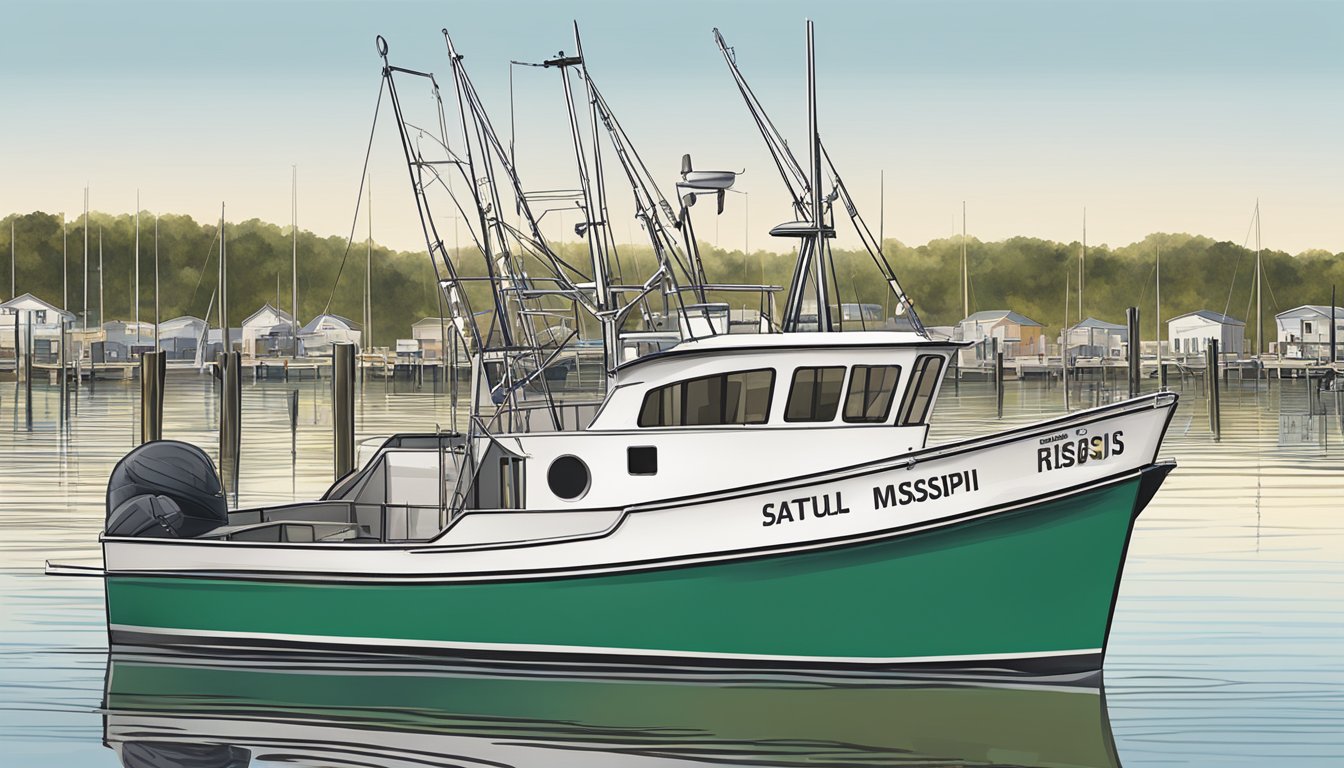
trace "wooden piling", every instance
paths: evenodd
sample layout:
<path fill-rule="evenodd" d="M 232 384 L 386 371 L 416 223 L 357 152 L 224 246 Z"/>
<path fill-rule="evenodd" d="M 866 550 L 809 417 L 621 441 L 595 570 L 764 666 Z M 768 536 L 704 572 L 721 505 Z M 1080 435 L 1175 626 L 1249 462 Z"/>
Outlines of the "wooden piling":
<path fill-rule="evenodd" d="M 1218 363 L 1218 341 L 1214 339 L 1209 339 L 1206 351 L 1206 388 L 1208 404 L 1210 428 L 1215 440 L 1220 440 L 1221 434 L 1220 401 Z"/>
<path fill-rule="evenodd" d="M 354 397 L 355 387 L 355 345 L 347 343 L 333 344 L 332 386 L 333 393 L 334 469 L 334 478 L 340 480 L 355 469 L 354 419 L 355 409 Z"/>
<path fill-rule="evenodd" d="M 162 433 L 164 398 L 164 387 L 166 372 L 166 359 L 163 352 L 142 352 L 140 360 L 141 394 L 141 423 L 140 440 L 142 444 L 162 439 Z"/>

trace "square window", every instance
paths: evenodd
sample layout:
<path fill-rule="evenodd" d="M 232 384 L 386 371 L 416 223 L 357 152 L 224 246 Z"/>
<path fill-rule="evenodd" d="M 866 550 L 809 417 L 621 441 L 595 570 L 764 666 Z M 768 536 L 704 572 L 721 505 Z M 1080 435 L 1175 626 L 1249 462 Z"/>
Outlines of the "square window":
<path fill-rule="evenodd" d="M 627 451 L 627 466 L 629 475 L 656 475 L 658 470 L 657 448 L 653 446 L 628 446 Z"/>

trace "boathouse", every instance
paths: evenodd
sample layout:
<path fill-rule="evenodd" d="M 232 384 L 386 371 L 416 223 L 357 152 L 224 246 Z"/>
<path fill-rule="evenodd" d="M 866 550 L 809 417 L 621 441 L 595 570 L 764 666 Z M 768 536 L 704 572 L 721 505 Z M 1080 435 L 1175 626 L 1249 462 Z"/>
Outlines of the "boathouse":
<path fill-rule="evenodd" d="M 110 362 L 133 359 L 143 352 L 153 351 L 154 335 L 154 323 L 144 322 L 113 320 L 103 323 L 104 361 Z"/>
<path fill-rule="evenodd" d="M 242 322 L 242 350 L 245 355 L 256 357 L 272 357 L 290 353 L 294 350 L 293 335 L 294 322 L 291 314 L 267 303 Z"/>
<path fill-rule="evenodd" d="M 1277 348 L 1280 356 L 1288 358 L 1329 358 L 1331 306 L 1303 305 L 1280 313 L 1275 316 L 1277 331 Z M 1334 307 L 1334 313 L 1337 341 L 1344 344 L 1344 308 Z"/>
<path fill-rule="evenodd" d="M 1126 325 L 1106 322 L 1092 317 L 1088 318 L 1063 331 L 1060 336 L 1060 344 L 1072 361 L 1081 358 L 1119 358 L 1124 356 L 1128 343 L 1128 330 Z"/>
<path fill-rule="evenodd" d="M 435 316 L 423 318 L 411 325 L 411 334 L 418 346 L 423 359 L 439 359 L 443 357 L 444 343 L 444 333 L 448 331 L 454 321 L 450 318 L 442 318 Z"/>
<path fill-rule="evenodd" d="M 195 358 L 198 347 L 202 342 L 206 333 L 206 321 L 192 316 L 181 316 L 159 323 L 159 349 L 165 353 L 167 358 L 177 360 Z"/>
<path fill-rule="evenodd" d="M 1168 319 L 1167 348 L 1170 354 L 1182 357 L 1204 355 L 1209 340 L 1218 340 L 1220 354 L 1242 356 L 1246 351 L 1244 322 L 1230 316 L 1208 310 L 1199 310 Z"/>
<path fill-rule="evenodd" d="M 991 360 L 993 353 L 993 341 L 997 339 L 999 350 L 1003 352 L 1006 359 L 1045 355 L 1046 349 L 1042 324 L 1011 310 L 988 310 L 974 313 L 958 323 L 955 336 L 957 340 L 976 342 L 975 347 L 962 351 L 962 363 L 970 363 Z"/>
<path fill-rule="evenodd" d="M 74 321 L 74 314 L 63 310 L 29 293 L 25 293 L 0 304 L 0 348 L 6 350 L 5 357 L 14 355 L 16 327 L 21 338 L 26 338 L 30 325 L 34 344 L 34 350 L 40 358 L 40 362 L 51 362 L 45 358 L 58 354 L 62 320 Z"/>
<path fill-rule="evenodd" d="M 321 314 L 314 318 L 300 329 L 299 338 L 304 355 L 311 356 L 331 356 L 333 343 L 352 343 L 359 346 L 362 340 L 362 333 L 354 322 L 346 318 L 331 314 Z"/>

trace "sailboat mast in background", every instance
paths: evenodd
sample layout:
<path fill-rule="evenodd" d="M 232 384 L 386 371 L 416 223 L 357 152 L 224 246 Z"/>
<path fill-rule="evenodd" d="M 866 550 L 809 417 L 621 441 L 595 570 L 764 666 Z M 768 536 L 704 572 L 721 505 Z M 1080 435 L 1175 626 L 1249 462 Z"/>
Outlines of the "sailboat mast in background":
<path fill-rule="evenodd" d="M 1080 246 L 1080 255 L 1078 267 L 1078 311 L 1077 316 L 1080 323 L 1083 319 L 1083 309 L 1085 278 L 1085 270 L 1086 248 L 1087 243 L 1086 234 L 1086 207 L 1083 208 L 1082 231 L 1082 238 Z"/>
<path fill-rule="evenodd" d="M 961 265 L 963 309 L 963 318 L 969 317 L 969 281 L 966 238 L 967 240 L 966 206 L 965 201 L 962 202 L 962 216 L 963 222 L 961 244 Z"/>
<path fill-rule="evenodd" d="M 292 252 L 291 291 L 291 321 L 292 331 L 291 336 L 292 344 L 291 357 L 297 357 L 299 348 L 297 334 L 298 329 L 297 296 L 297 167 L 295 164 L 292 168 L 291 201 L 291 230 Z"/>
<path fill-rule="evenodd" d="M 1256 323 L 1257 355 L 1264 355 L 1263 332 L 1263 316 L 1261 299 L 1262 291 L 1261 237 L 1260 230 L 1260 205 L 1257 197 L 1255 208 L 1256 258 Z"/>
<path fill-rule="evenodd" d="M 138 188 L 136 194 L 135 231 L 135 249 L 134 256 L 135 260 L 134 271 L 134 307 L 133 312 L 136 329 L 136 340 L 138 345 L 141 339 L 140 318 L 140 197 Z"/>
<path fill-rule="evenodd" d="M 88 189 L 87 183 L 84 192 L 83 238 L 84 242 L 83 255 L 83 330 L 87 332 L 88 328 L 88 312 L 89 308 L 88 297 L 89 237 Z"/>

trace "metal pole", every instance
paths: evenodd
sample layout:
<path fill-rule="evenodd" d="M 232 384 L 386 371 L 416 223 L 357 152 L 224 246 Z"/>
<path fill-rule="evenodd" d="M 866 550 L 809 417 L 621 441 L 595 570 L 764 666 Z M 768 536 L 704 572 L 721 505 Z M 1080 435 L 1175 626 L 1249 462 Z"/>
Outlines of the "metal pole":
<path fill-rule="evenodd" d="M 1129 342 L 1127 352 L 1128 374 L 1128 397 L 1137 397 L 1140 391 L 1140 357 L 1141 341 L 1139 337 L 1139 308 L 1129 306 L 1126 310 Z"/>
<path fill-rule="evenodd" d="M 156 213 L 155 220 L 154 267 L 154 346 L 156 352 L 160 351 L 160 314 L 159 251 L 159 217 Z"/>
<path fill-rule="evenodd" d="M 222 378 L 220 417 L 220 460 L 221 478 L 227 499 L 231 494 L 236 507 L 238 496 L 238 489 L 241 419 L 241 353 L 227 352 L 221 356 Z"/>
<path fill-rule="evenodd" d="M 89 239 L 88 188 L 86 184 L 84 192 L 83 242 L 83 281 L 82 285 L 83 291 L 83 329 L 86 333 L 88 329 L 88 313 L 89 309 L 88 294 Z M 87 332 L 83 342 L 87 343 Z"/>
<path fill-rule="evenodd" d="M 297 165 L 292 168 L 292 219 L 291 230 L 292 252 L 291 291 L 292 336 L 291 343 L 291 357 L 298 358 L 299 344 L 297 333 L 299 327 L 297 309 Z"/>
<path fill-rule="evenodd" d="M 334 478 L 340 480 L 355 469 L 355 413 L 354 402 L 355 380 L 355 345 L 348 343 L 334 343 L 333 348 L 333 378 Z"/>
<path fill-rule="evenodd" d="M 166 363 L 164 353 L 158 351 L 142 353 L 140 360 L 141 390 L 141 444 L 162 439 L 163 410 Z"/>
<path fill-rule="evenodd" d="M 134 306 L 133 313 L 136 326 L 136 341 L 138 345 L 141 340 L 140 315 L 140 207 L 139 191 L 137 188 L 136 195 L 135 234 L 135 242 L 134 293 Z"/>
<path fill-rule="evenodd" d="M 66 221 L 64 212 L 61 213 L 62 236 L 62 278 L 63 294 L 62 311 L 68 311 L 68 234 Z"/>
<path fill-rule="evenodd" d="M 220 299 L 219 308 L 221 327 L 221 338 L 224 350 L 227 354 L 232 351 L 230 335 L 228 309 L 225 231 L 224 227 L 225 219 L 225 209 L 223 201 L 221 207 L 220 230 L 219 290 Z"/>
<path fill-rule="evenodd" d="M 820 142 L 818 134 L 815 69 L 814 35 L 813 22 L 809 19 L 806 26 L 807 50 L 808 128 L 811 211 L 814 228 L 813 265 L 816 283 L 818 331 L 832 331 L 832 326 L 829 312 L 830 300 L 825 263 L 826 240 L 823 234 L 822 183 Z"/>

